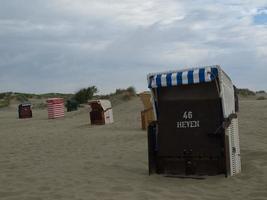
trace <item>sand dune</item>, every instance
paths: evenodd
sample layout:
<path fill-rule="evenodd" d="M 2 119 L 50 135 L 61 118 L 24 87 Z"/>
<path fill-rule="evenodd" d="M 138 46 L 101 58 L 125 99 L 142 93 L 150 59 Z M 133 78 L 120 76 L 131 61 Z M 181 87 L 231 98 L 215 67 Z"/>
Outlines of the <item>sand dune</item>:
<path fill-rule="evenodd" d="M 260 200 L 267 199 L 267 101 L 245 100 L 241 101 L 240 122 L 240 129 L 242 164 L 243 172 L 239 175 L 229 178 L 222 176 L 207 177 L 203 180 L 173 178 L 169 178 L 159 175 L 148 176 L 147 169 L 147 149 L 146 132 L 140 130 L 140 111 L 142 107 L 141 103 L 138 98 L 114 107 L 114 113 L 115 123 L 107 126 L 89 126 L 87 108 L 71 113 L 67 113 L 65 119 L 48 120 L 46 110 L 33 110 L 34 119 L 17 120 L 17 113 L 15 109 L 0 110 L 0 200 L 44 200 L 51 199 L 55 200 L 120 199 L 183 199 L 187 200 L 198 199 L 212 200 L 219 199 L 249 199 Z"/>

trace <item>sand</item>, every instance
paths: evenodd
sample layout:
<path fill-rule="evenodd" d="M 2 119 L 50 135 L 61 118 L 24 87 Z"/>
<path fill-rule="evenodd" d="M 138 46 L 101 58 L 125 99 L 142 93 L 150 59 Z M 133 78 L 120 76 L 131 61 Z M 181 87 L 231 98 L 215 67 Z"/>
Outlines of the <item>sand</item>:
<path fill-rule="evenodd" d="M 267 101 L 259 101 L 253 100 L 241 101 L 240 122 L 241 153 L 242 159 L 242 173 L 234 177 L 227 178 L 220 176 L 207 177 L 203 180 L 170 178 L 159 175 L 148 176 L 147 167 L 147 147 L 146 132 L 140 130 L 140 112 L 142 106 L 138 98 L 114 107 L 114 113 L 115 123 L 107 126 L 89 126 L 87 108 L 71 113 L 66 113 L 65 119 L 48 120 L 46 110 L 33 110 L 34 118 L 21 120 L 17 118 L 17 112 L 14 107 L 0 110 L 0 200 L 56 200 L 119 199 L 151 199 L 155 200 L 160 199 L 203 199 L 207 200 L 226 199 L 249 199 L 260 200 L 267 199 Z"/>

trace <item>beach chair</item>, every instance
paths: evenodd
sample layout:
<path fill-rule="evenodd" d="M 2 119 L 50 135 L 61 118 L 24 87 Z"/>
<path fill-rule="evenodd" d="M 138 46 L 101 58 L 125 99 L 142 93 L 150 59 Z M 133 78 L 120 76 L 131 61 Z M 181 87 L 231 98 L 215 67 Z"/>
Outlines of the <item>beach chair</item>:
<path fill-rule="evenodd" d="M 241 165 L 239 141 L 238 122 L 237 114 L 238 110 L 238 99 L 233 85 L 230 78 L 226 74 L 218 65 L 159 73 L 154 73 L 148 74 L 148 86 L 151 91 L 153 102 L 153 108 L 155 115 L 155 120 L 149 124 L 148 131 L 148 146 L 149 174 L 157 173 L 157 174 L 194 175 L 210 175 L 225 174 L 225 176 L 231 176 L 241 172 Z"/>

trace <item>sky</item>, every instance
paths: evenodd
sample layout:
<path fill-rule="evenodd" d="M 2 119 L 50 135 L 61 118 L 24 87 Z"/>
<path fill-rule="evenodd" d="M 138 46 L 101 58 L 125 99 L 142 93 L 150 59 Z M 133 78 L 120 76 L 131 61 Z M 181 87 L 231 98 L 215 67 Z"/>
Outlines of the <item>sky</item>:
<path fill-rule="evenodd" d="M 102 94 L 112 92 L 117 88 L 125 88 L 132 85 L 139 91 L 147 90 L 146 77 L 147 73 L 219 64 L 230 77 L 238 88 L 249 88 L 255 90 L 267 90 L 267 0 L 227 0 L 223 1 L 195 0 L 145 0 L 44 0 L 0 0 L 0 92 L 10 91 L 38 93 L 57 92 L 67 93 L 76 91 L 83 87 L 95 85 Z"/>

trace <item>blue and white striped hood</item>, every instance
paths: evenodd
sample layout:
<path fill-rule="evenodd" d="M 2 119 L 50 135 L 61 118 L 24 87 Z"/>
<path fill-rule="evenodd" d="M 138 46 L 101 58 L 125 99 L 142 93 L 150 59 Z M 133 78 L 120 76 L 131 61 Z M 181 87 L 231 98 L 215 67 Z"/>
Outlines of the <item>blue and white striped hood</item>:
<path fill-rule="evenodd" d="M 148 87 L 151 88 L 170 87 L 180 85 L 194 84 L 206 82 L 210 82 L 215 79 L 218 75 L 220 66 L 215 65 L 217 66 L 210 66 L 191 69 L 169 72 L 150 74 L 148 76 Z"/>

